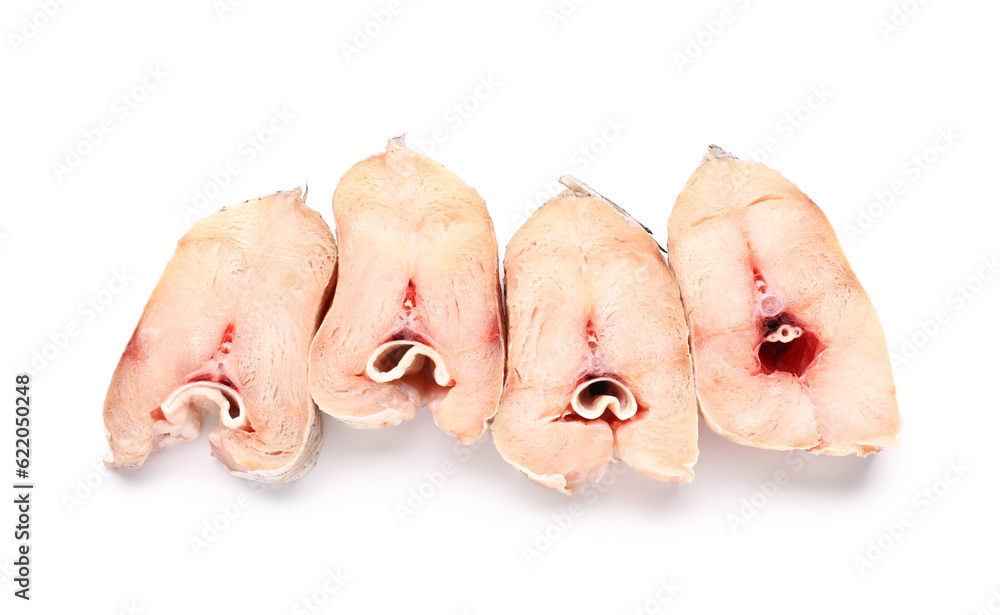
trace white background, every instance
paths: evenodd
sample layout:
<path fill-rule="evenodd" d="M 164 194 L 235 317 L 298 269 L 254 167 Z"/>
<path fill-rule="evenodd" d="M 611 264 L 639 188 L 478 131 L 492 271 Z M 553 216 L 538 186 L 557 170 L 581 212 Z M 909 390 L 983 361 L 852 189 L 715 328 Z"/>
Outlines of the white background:
<path fill-rule="evenodd" d="M 15 0 L 3 9 L 0 285 L 2 289 L 4 421 L 0 489 L 13 479 L 13 378 L 38 352 L 50 355 L 34 377 L 32 603 L 13 599 L 13 494 L 0 496 L 0 612 L 308 613 L 301 600 L 321 599 L 330 613 L 684 613 L 997 612 L 1000 568 L 997 360 L 999 283 L 981 260 L 998 257 L 998 8 L 995 2 L 844 1 L 564 2 L 566 19 L 555 23 L 557 1 L 291 3 L 248 1 L 222 14 L 211 0 L 163 3 L 71 2 L 45 13 L 45 2 Z M 825 210 L 881 317 L 892 353 L 903 423 L 900 446 L 865 459 L 800 457 L 735 445 L 701 428 L 695 482 L 677 488 L 627 470 L 571 499 L 534 484 L 501 461 L 487 436 L 469 453 L 435 428 L 426 411 L 407 424 L 376 432 L 355 431 L 328 419 L 319 465 L 301 481 L 265 489 L 231 476 L 212 458 L 205 438 L 163 451 L 137 472 L 108 474 L 98 468 L 106 448 L 100 412 L 111 373 L 174 246 L 191 221 L 223 206 L 309 182 L 309 201 L 332 225 L 331 196 L 341 173 L 404 131 L 417 146 L 437 130 L 440 143 L 424 148 L 485 196 L 502 247 L 560 174 L 569 171 L 644 221 L 664 245 L 670 206 L 710 142 L 746 158 L 768 143 L 767 159 Z M 294 116 L 260 149 L 247 145 L 277 113 Z M 391 6 L 397 10 L 368 42 L 356 33 Z M 895 185 L 899 193 L 885 209 L 874 198 Z M 897 538 L 886 532 L 907 515 L 914 520 Z M 109 119 L 95 147 L 84 140 Z M 339 570 L 347 579 L 339 586 L 324 581 Z M 191 538 L 214 538 L 196 552 Z M 440 486 L 422 485 L 449 469 Z"/>

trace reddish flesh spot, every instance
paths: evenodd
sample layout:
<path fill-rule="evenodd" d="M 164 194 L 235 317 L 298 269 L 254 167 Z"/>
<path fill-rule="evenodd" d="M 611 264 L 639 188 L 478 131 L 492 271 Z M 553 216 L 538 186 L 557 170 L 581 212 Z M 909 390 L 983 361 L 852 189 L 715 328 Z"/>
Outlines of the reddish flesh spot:
<path fill-rule="evenodd" d="M 133 332 L 123 352 L 123 358 L 127 358 L 133 360 L 139 360 L 141 348 L 138 341 L 139 331 L 139 327 L 136 327 Z"/>
<path fill-rule="evenodd" d="M 228 354 L 231 350 L 234 337 L 234 324 L 230 323 L 225 330 L 220 344 L 219 351 L 223 354 Z"/>
<path fill-rule="evenodd" d="M 154 421 L 165 420 L 165 416 L 162 411 L 161 407 L 157 407 L 157 408 L 150 412 L 150 415 Z"/>
<path fill-rule="evenodd" d="M 758 354 L 761 367 L 764 373 L 769 375 L 775 372 L 785 372 L 801 378 L 824 349 L 823 345 L 815 335 L 804 328 L 802 335 L 788 343 L 778 342 L 763 342 L 760 346 Z"/>
<path fill-rule="evenodd" d="M 501 339 L 501 325 L 499 321 L 496 321 L 493 326 L 488 329 L 484 340 L 487 343 L 492 343 L 497 341 Z"/>
<path fill-rule="evenodd" d="M 766 292 L 767 284 L 759 270 L 756 266 L 752 266 L 753 278 L 753 283 L 755 288 L 758 293 L 762 292 Z"/>
<path fill-rule="evenodd" d="M 408 309 L 415 307 L 417 299 L 416 298 L 416 290 L 412 279 L 408 281 L 407 289 L 404 295 L 403 305 Z"/>
<path fill-rule="evenodd" d="M 214 367 L 207 366 L 187 379 L 187 383 L 196 382 L 215 382 L 227 387 L 238 393 L 239 388 L 227 372 L 225 363 L 226 357 L 232 350 L 235 327 L 231 322 L 224 331 L 217 351 L 210 361 L 210 365 L 214 363 Z"/>
<path fill-rule="evenodd" d="M 596 349 L 597 345 L 598 339 L 594 325 L 592 320 L 588 320 L 586 327 L 586 333 L 588 341 L 588 345 L 591 350 Z"/>
<path fill-rule="evenodd" d="M 801 378 L 825 348 L 816 336 L 809 331 L 788 312 L 783 312 L 775 316 L 760 320 L 760 330 L 763 337 L 777 330 L 784 325 L 798 326 L 803 332 L 801 336 L 787 343 L 762 341 L 758 349 L 758 358 L 762 372 L 768 375 L 778 372 L 785 372 Z M 768 287 L 756 263 L 751 262 L 754 285 L 758 293 L 766 292 Z M 776 198 L 771 194 L 755 202 Z"/>

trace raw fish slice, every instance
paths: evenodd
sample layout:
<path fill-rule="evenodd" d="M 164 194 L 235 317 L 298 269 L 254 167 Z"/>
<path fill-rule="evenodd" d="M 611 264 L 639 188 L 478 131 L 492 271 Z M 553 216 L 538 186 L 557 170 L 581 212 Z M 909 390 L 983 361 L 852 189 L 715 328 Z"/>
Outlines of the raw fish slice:
<path fill-rule="evenodd" d="M 341 255 L 338 291 L 312 345 L 310 364 L 310 390 L 320 408 L 350 426 L 367 429 L 382 428 L 412 418 L 423 405 L 428 406 L 438 427 L 467 444 L 482 435 L 496 411 L 502 385 L 504 359 L 497 248 L 493 226 L 482 198 L 450 171 L 404 146 L 401 138 L 390 141 L 385 152 L 356 164 L 343 176 L 334 196 L 334 212 Z"/>
<path fill-rule="evenodd" d="M 546 203 L 530 217 L 509 242 L 505 256 L 508 345 L 507 381 L 493 429 L 494 440 L 503 457 L 538 483 L 569 493 L 603 474 L 611 461 L 618 459 L 654 478 L 678 483 L 692 481 L 697 452 L 697 413 L 687 329 L 677 288 L 657 244 L 646 230 L 618 208 L 572 178 L 560 179 L 569 189 Z"/>
<path fill-rule="evenodd" d="M 762 164 L 738 160 L 713 145 L 678 198 L 669 219 L 669 260 L 681 292 L 691 332 L 698 396 L 704 419 L 715 431 L 737 442 L 771 449 L 802 449 L 835 455 L 866 454 L 896 443 L 900 422 L 888 352 L 882 327 L 870 301 L 847 262 L 829 222 L 817 206 L 780 174 Z"/>
<path fill-rule="evenodd" d="M 322 424 L 308 392 L 308 349 L 333 284 L 337 254 L 333 235 L 319 214 L 307 207 L 297 189 L 230 207 L 196 223 L 181 239 L 151 297 L 114 374 L 105 404 L 104 419 L 111 452 L 110 466 L 117 468 L 137 468 L 154 452 L 172 444 L 198 437 L 206 414 L 219 417 L 219 425 L 208 433 L 212 452 L 234 475 L 265 482 L 283 482 L 297 479 L 314 465 L 321 440 Z"/>

